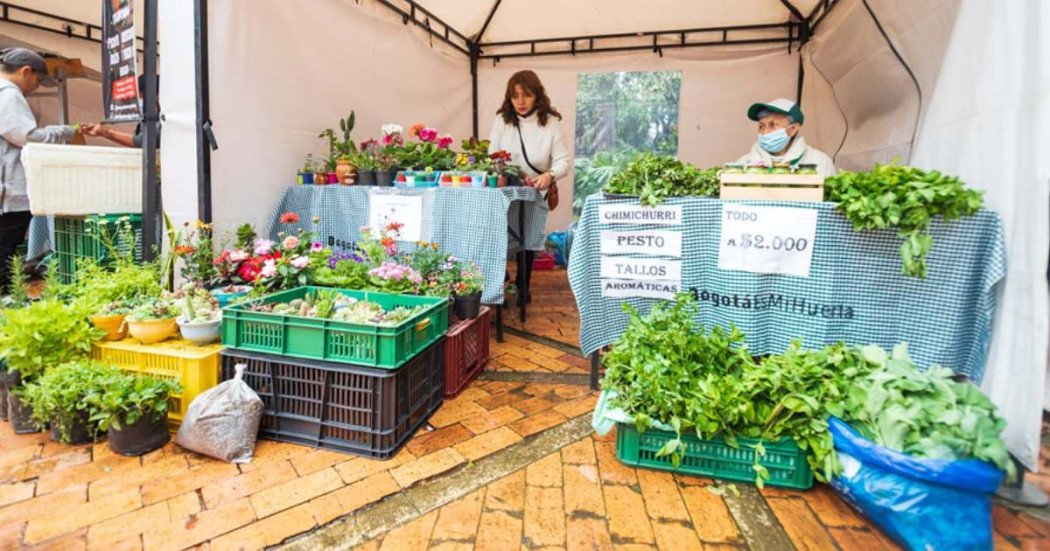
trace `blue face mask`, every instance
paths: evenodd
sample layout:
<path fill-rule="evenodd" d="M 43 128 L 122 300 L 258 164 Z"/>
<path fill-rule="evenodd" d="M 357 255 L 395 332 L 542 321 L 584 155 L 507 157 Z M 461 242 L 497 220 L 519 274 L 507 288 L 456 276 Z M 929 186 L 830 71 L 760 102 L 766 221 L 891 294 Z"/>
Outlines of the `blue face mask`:
<path fill-rule="evenodd" d="M 783 151 L 787 146 L 790 139 L 785 129 L 779 129 L 763 135 L 761 133 L 758 137 L 758 141 L 761 148 L 767 152 L 773 154 Z"/>

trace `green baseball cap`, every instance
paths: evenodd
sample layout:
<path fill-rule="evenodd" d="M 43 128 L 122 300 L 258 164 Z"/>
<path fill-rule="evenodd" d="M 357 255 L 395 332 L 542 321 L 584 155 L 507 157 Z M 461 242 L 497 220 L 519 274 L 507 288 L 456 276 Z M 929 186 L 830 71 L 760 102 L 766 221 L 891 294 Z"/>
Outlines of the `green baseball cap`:
<path fill-rule="evenodd" d="M 749 107 L 747 114 L 749 119 L 754 121 L 758 121 L 758 114 L 763 110 L 767 110 L 771 112 L 791 116 L 796 122 L 800 124 L 804 123 L 804 117 L 800 108 L 797 103 L 791 100 L 783 98 L 779 98 L 768 102 L 755 103 Z"/>

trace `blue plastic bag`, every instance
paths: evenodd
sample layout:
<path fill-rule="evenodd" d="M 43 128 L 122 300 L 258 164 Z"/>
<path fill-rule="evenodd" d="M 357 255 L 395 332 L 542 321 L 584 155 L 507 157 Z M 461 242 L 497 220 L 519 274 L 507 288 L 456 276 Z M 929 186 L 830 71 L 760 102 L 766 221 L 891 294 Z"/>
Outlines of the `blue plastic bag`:
<path fill-rule="evenodd" d="M 900 452 L 879 446 L 861 436 L 844 422 L 836 418 L 830 418 L 829 427 L 843 470 L 841 475 L 832 479 L 831 484 L 845 500 L 867 517 L 898 544 L 909 549 L 934 550 L 992 550 L 991 494 L 1000 486 L 1004 473 L 988 463 L 974 459 L 958 460 L 919 459 Z"/>
<path fill-rule="evenodd" d="M 556 265 L 562 266 L 566 265 L 566 236 L 565 232 L 553 232 L 546 237 L 546 246 L 547 252 L 553 256 Z"/>

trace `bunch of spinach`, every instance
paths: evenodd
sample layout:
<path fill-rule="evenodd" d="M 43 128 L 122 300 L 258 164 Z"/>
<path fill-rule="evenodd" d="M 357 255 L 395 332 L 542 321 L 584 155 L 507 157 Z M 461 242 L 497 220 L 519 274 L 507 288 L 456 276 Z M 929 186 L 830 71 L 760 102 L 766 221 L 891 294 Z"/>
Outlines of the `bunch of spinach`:
<path fill-rule="evenodd" d="M 1015 467 L 1000 436 L 1007 423 L 995 414 L 996 406 L 974 385 L 968 382 L 956 382 L 950 369 L 936 365 L 922 372 L 913 363 L 904 344 L 895 346 L 891 357 L 876 346 L 880 368 L 856 380 L 849 389 L 844 412 L 836 415 L 844 418 L 865 437 L 879 445 L 921 458 L 947 459 L 974 458 L 988 462 L 1007 472 L 1009 480 L 1015 477 Z"/>
<path fill-rule="evenodd" d="M 649 153 L 637 157 L 623 170 L 613 175 L 603 189 L 606 193 L 622 195 L 638 196 L 642 205 L 655 206 L 667 197 L 684 196 L 717 196 L 719 192 L 719 184 L 718 169 L 702 170 L 671 157 Z"/>
<path fill-rule="evenodd" d="M 982 207 L 982 192 L 965 189 L 959 178 L 944 175 L 937 171 L 927 172 L 917 168 L 892 165 L 877 165 L 874 170 L 867 172 L 844 172 L 825 180 L 825 200 L 839 203 L 837 209 L 851 221 L 857 231 L 879 229 L 897 228 L 899 236 L 904 239 L 900 247 L 903 273 L 907 276 L 925 278 L 927 274 L 925 258 L 933 243 L 929 228 L 933 216 L 941 215 L 946 221 L 974 213 Z"/>

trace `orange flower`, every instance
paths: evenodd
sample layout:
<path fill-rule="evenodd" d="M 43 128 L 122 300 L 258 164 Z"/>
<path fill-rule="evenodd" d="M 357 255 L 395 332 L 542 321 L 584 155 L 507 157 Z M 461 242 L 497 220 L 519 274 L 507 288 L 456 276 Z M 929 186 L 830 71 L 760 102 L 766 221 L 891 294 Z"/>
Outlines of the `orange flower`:
<path fill-rule="evenodd" d="M 437 251 L 439 247 L 439 246 L 436 242 L 431 244 L 433 249 L 433 250 Z"/>
<path fill-rule="evenodd" d="M 426 126 L 422 123 L 416 123 L 411 126 L 409 131 L 409 135 L 413 137 L 418 137 L 420 132 Z"/>
<path fill-rule="evenodd" d="M 388 248 L 393 247 L 395 242 L 393 238 L 389 237 L 386 237 L 381 240 L 381 245 Z"/>
<path fill-rule="evenodd" d="M 400 231 L 404 226 L 404 224 L 396 222 L 390 222 L 386 227 L 387 232 L 388 231 Z"/>
<path fill-rule="evenodd" d="M 194 248 L 188 245 L 179 245 L 173 248 L 173 252 L 176 256 L 180 256 L 187 255 L 191 254 L 195 252 Z"/>

